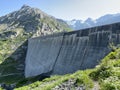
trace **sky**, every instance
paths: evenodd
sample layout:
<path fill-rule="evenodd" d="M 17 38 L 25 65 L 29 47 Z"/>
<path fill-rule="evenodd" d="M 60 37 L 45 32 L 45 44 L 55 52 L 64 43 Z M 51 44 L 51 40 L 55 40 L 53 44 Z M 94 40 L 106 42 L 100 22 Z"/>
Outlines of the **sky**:
<path fill-rule="evenodd" d="M 106 14 L 111 14 L 120 13 L 120 0 L 0 0 L 0 16 L 2 16 L 14 11 L 19 10 L 24 4 L 29 5 L 29 6 L 38 8 L 43 11 L 50 15 L 54 16 L 54 17 L 66 20 L 79 19 L 84 20 L 88 18 L 89 17 L 93 19 L 95 19 Z"/>

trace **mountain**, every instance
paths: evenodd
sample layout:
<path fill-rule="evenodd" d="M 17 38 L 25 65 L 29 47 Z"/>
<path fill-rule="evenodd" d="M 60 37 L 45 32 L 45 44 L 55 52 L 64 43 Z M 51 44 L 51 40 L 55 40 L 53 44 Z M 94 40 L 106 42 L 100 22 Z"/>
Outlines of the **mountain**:
<path fill-rule="evenodd" d="M 91 27 L 103 25 L 108 24 L 119 22 L 120 22 L 120 13 L 116 14 L 108 14 L 101 17 L 95 20 L 93 20 L 90 18 L 88 18 L 88 19 L 84 21 L 80 20 L 76 20 L 74 19 L 70 21 L 66 21 L 66 22 L 73 30 L 77 30 Z"/>
<path fill-rule="evenodd" d="M 4 29 L 4 31 L 8 31 L 9 29 L 20 28 L 25 29 L 23 30 L 27 33 L 35 32 L 34 33 L 38 32 L 36 33 L 40 35 L 42 34 L 43 35 L 49 34 L 51 32 L 57 32 L 55 31 L 59 32 L 64 30 L 69 29 L 67 25 L 68 24 L 66 24 L 63 22 L 62 22 L 59 20 L 49 15 L 48 15 L 40 10 L 36 8 L 32 8 L 28 6 L 24 5 L 20 10 L 16 11 L 4 16 L 0 17 L 0 23 L 2 27 L 5 26 Z M 3 29 L 2 30 L 3 32 Z"/>
<path fill-rule="evenodd" d="M 92 27 L 93 24 L 94 26 L 94 21 L 90 18 L 88 18 L 88 19 L 84 21 L 80 20 L 78 20 L 74 19 L 70 21 L 66 21 L 67 24 L 74 30 L 84 29 L 85 28 Z"/>
<path fill-rule="evenodd" d="M 29 38 L 38 36 L 50 34 L 58 32 L 67 31 L 71 30 L 67 24 L 63 21 L 47 14 L 40 10 L 39 9 L 30 7 L 30 6 L 25 5 L 20 8 L 22 9 L 13 12 L 4 16 L 0 17 L 0 64 L 0 83 L 15 83 L 15 82 L 20 80 L 20 79 L 24 78 L 24 62 L 26 54 L 27 46 L 27 41 Z"/>

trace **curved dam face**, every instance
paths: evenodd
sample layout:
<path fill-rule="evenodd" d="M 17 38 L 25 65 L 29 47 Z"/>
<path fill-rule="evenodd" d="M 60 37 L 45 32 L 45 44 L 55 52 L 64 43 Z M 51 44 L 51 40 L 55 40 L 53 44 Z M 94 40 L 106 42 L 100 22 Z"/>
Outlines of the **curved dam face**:
<path fill-rule="evenodd" d="M 29 77 L 38 75 L 43 74 L 49 75 L 58 74 L 63 74 L 72 73 L 76 71 L 81 69 L 94 68 L 100 61 L 104 56 L 110 52 L 109 44 L 113 43 L 116 45 L 120 43 L 120 23 L 116 23 L 114 24 L 96 27 L 91 28 L 82 30 L 74 31 L 70 32 L 60 33 L 52 35 L 45 36 L 34 38 L 29 39 L 28 42 L 28 49 L 25 64 L 26 64 L 25 69 L 25 77 Z"/>

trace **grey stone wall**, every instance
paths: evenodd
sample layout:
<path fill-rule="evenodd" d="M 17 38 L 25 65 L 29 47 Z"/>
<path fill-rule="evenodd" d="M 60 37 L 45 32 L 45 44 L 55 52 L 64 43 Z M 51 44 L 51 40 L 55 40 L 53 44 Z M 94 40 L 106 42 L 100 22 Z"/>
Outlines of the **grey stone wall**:
<path fill-rule="evenodd" d="M 25 70 L 25 76 L 28 77 L 34 76 L 42 74 L 51 74 L 49 75 L 56 74 L 61 74 L 72 73 L 76 71 L 81 69 L 94 68 L 100 61 L 104 56 L 110 52 L 109 44 L 112 43 L 113 43 L 116 45 L 120 43 L 120 23 L 117 23 L 109 25 L 101 26 L 100 26 L 92 28 L 76 31 L 60 33 L 52 35 L 45 36 L 34 38 L 29 39 L 28 44 L 28 48 L 26 60 L 25 65 L 26 63 Z"/>

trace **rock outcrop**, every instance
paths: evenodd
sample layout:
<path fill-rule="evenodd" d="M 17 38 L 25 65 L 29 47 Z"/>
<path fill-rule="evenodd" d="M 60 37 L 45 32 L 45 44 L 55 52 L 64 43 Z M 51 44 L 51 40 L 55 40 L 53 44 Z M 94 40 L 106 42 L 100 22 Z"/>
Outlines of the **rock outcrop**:
<path fill-rule="evenodd" d="M 25 65 L 26 63 L 25 70 L 25 76 L 28 77 L 34 76 L 42 74 L 50 75 L 53 74 L 61 74 L 72 73 L 80 69 L 84 69 L 91 68 L 95 67 L 105 55 L 109 53 L 111 49 L 110 50 L 109 45 L 113 42 L 115 46 L 116 45 L 120 43 L 120 23 L 116 23 L 114 24 L 108 25 L 91 28 L 77 31 L 67 32 L 60 33 L 47 36 L 40 37 L 34 38 L 29 39 L 28 44 L 28 48 L 26 60 Z"/>

